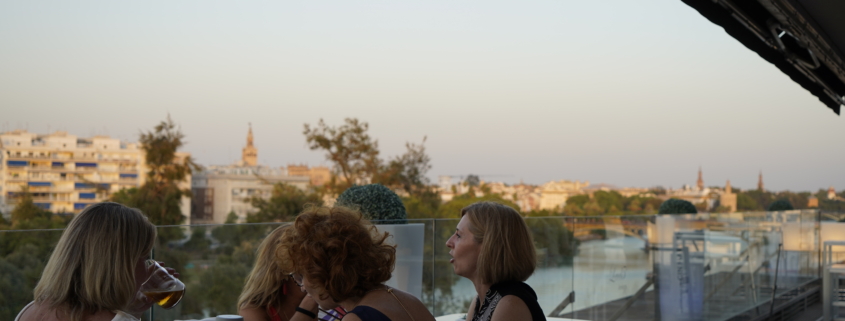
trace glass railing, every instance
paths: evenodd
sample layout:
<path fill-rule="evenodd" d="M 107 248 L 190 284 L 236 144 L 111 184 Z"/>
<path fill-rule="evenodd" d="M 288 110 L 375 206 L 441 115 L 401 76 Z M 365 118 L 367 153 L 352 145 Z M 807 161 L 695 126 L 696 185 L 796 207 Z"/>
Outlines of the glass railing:
<path fill-rule="evenodd" d="M 526 217 L 535 242 L 538 261 L 537 271 L 526 281 L 536 292 L 543 311 L 550 316 L 586 320 L 724 320 L 768 305 L 773 298 L 795 295 L 820 277 L 820 220 L 829 220 L 815 211 L 772 212 L 658 216 Z M 144 318 L 150 320 L 173 320 L 196 319 L 237 312 L 236 302 L 246 276 L 250 272 L 258 245 L 266 235 L 281 223 L 158 227 L 160 241 L 153 251 L 154 258 L 178 269 L 187 288 L 183 301 L 171 310 L 155 308 Z M 453 273 L 446 241 L 455 229 L 459 219 L 407 220 L 414 233 L 400 232 L 397 266 L 391 285 L 418 295 L 435 316 L 466 312 L 476 294 L 472 282 Z M 0 286 L 20 290 L 0 297 L 0 319 L 11 319 L 32 297 L 32 290 L 55 242 L 61 233 L 60 229 L 34 231 L 0 231 Z M 845 258 L 840 252 L 833 259 Z"/>

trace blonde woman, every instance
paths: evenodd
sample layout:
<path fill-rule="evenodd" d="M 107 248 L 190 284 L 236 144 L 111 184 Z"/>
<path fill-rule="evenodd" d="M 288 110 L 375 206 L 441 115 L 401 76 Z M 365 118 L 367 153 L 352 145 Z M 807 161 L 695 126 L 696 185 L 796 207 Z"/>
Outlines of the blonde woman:
<path fill-rule="evenodd" d="M 125 321 L 140 320 L 141 314 L 151 306 L 152 302 L 139 292 L 140 285 L 148 278 L 145 263 L 153 247 L 156 236 L 156 229 L 139 210 L 116 203 L 107 202 L 90 205 L 71 221 L 60 238 L 43 271 L 42 276 L 34 290 L 34 301 L 25 307 L 15 319 L 21 321 Z"/>
<path fill-rule="evenodd" d="M 247 278 L 244 288 L 238 300 L 238 314 L 244 317 L 244 321 L 304 321 L 316 319 L 318 307 L 315 301 L 302 292 L 286 271 L 280 267 L 280 261 L 289 261 L 287 257 L 276 257 L 276 249 L 283 234 L 292 226 L 288 223 L 277 228 L 273 231 L 263 240 L 258 249 L 256 261 L 252 271 Z"/>

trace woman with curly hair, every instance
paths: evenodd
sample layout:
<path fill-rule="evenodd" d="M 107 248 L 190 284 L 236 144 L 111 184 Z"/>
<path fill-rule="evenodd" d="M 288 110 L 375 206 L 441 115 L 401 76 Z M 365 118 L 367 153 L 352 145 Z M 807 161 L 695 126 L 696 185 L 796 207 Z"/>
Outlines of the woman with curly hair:
<path fill-rule="evenodd" d="M 536 268 L 536 252 L 531 235 L 523 218 L 512 208 L 495 202 L 478 202 L 461 209 L 461 218 L 454 233 L 446 243 L 452 257 L 451 261 L 455 274 L 468 278 L 477 290 L 477 296 L 471 303 L 466 320 L 475 321 L 522 320 L 545 321 L 545 316 L 537 301 L 537 296 L 531 287 L 524 283 Z"/>
<path fill-rule="evenodd" d="M 111 202 L 92 204 L 74 217 L 62 234 L 43 271 L 41 278 L 34 290 L 34 301 L 25 307 L 15 320 L 20 321 L 46 320 L 51 321 L 129 321 L 140 320 L 141 314 L 154 303 L 139 291 L 140 286 L 150 276 L 146 266 L 156 238 L 156 229 L 140 210 Z"/>
<path fill-rule="evenodd" d="M 288 260 L 286 256 L 276 258 L 276 250 L 283 234 L 291 228 L 292 224 L 288 223 L 275 229 L 263 240 L 258 249 L 255 265 L 246 280 L 244 288 L 238 300 L 238 313 L 247 321 L 305 321 L 315 319 L 318 307 L 315 301 L 302 292 L 286 271 L 281 266 Z"/>
<path fill-rule="evenodd" d="M 349 312 L 343 317 L 343 321 L 430 321 L 435 319 L 419 299 L 408 293 L 388 287 L 384 283 L 391 278 L 395 260 L 395 247 L 385 243 L 389 233 L 381 233 L 357 211 L 343 207 L 313 207 L 307 209 L 296 218 L 292 231 L 284 235 L 278 256 L 288 256 L 291 271 L 297 284 L 323 308 L 330 309 L 340 306 Z"/>

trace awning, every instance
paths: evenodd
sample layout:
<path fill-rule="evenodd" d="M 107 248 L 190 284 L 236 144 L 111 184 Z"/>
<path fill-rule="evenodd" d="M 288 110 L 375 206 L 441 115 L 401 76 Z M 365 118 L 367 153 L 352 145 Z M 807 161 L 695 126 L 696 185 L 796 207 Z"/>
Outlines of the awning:
<path fill-rule="evenodd" d="M 94 193 L 79 193 L 79 198 L 82 199 L 94 199 L 96 196 L 96 194 Z"/>
<path fill-rule="evenodd" d="M 78 162 L 74 165 L 76 165 L 76 167 L 97 167 L 97 164 L 95 163 L 90 163 Z"/>
<path fill-rule="evenodd" d="M 10 160 L 6 162 L 8 166 L 18 167 L 23 166 L 28 166 L 28 161 L 14 161 Z"/>
<path fill-rule="evenodd" d="M 30 181 L 29 183 L 28 181 L 28 186 L 39 187 L 50 187 L 52 184 L 49 182 L 36 182 Z"/>
<path fill-rule="evenodd" d="M 94 184 L 84 183 L 80 183 L 78 182 L 73 185 L 75 185 L 75 189 L 91 189 L 95 188 L 95 186 Z"/>
<path fill-rule="evenodd" d="M 845 102 L 845 40 L 845 1 L 832 0 L 681 0 L 712 22 L 724 28 L 726 32 L 767 61 L 773 64 L 797 83 L 814 95 L 838 115 Z"/>

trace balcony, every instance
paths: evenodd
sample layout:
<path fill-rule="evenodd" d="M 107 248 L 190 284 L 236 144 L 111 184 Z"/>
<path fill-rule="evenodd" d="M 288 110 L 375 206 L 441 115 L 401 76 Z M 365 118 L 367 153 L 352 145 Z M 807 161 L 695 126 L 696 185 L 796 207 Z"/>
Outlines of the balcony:
<path fill-rule="evenodd" d="M 801 211 L 661 216 L 526 217 L 537 248 L 537 271 L 526 281 L 535 290 L 544 313 L 550 316 L 583 320 L 680 320 L 687 316 L 697 320 L 757 320 L 767 316 L 770 308 L 785 321 L 800 311 L 782 308 L 791 302 L 807 303 L 818 296 L 822 236 L 819 219 L 827 219 L 816 211 Z M 172 310 L 151 309 L 147 320 L 171 320 L 198 319 L 219 314 L 233 314 L 243 280 L 253 264 L 255 249 L 265 235 L 279 223 L 193 226 L 159 226 L 159 235 L 172 235 L 178 238 L 154 250 L 155 257 L 177 268 L 189 289 L 182 303 Z M 471 282 L 452 273 L 446 242 L 459 219 L 410 219 L 407 224 L 418 227 L 420 235 L 398 232 L 396 238 L 408 238 L 419 243 L 420 254 L 400 249 L 395 274 L 409 281 L 396 286 L 418 296 L 436 317 L 466 312 L 475 291 Z M 62 231 L 0 231 L 0 244 L 22 236 L 44 251 L 29 253 L 43 263 L 49 255 L 49 244 L 54 244 Z M 17 311 L 32 297 L 11 295 L 0 303 Z M 834 252 L 833 261 L 845 260 L 845 252 Z M 33 280 L 25 286 L 34 287 Z"/>

